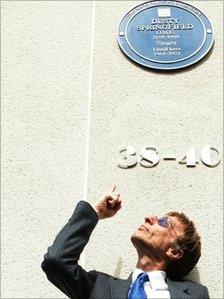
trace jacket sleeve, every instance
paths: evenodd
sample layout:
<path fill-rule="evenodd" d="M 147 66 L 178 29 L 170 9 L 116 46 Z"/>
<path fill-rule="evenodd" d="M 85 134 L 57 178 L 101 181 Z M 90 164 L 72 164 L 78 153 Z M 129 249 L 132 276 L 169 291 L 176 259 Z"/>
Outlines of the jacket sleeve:
<path fill-rule="evenodd" d="M 91 206 L 87 202 L 81 201 L 77 205 L 75 211 L 68 222 L 57 235 L 53 245 L 49 247 L 41 266 L 50 281 L 70 298 L 81 299 L 88 299 L 94 283 L 96 279 L 97 271 L 86 272 L 78 263 L 80 255 L 88 241 L 92 232 L 98 221 L 98 216 Z"/>

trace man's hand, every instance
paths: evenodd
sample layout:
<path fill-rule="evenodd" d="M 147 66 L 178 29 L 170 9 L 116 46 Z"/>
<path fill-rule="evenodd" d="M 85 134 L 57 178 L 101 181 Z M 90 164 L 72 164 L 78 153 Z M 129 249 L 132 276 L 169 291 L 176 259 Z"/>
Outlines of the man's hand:
<path fill-rule="evenodd" d="M 100 196 L 100 197 L 94 207 L 93 207 L 96 212 L 98 215 L 99 219 L 103 219 L 113 217 L 118 211 L 121 207 L 122 200 L 120 197 L 120 193 L 116 192 L 115 193 L 116 185 L 112 185 L 114 186 L 107 192 Z"/>

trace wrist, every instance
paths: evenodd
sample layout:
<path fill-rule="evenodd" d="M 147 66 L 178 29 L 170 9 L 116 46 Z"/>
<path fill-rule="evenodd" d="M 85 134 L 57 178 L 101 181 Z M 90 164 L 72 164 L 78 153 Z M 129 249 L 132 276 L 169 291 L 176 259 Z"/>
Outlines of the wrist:
<path fill-rule="evenodd" d="M 98 208 L 96 207 L 98 206 L 92 206 L 94 210 L 97 215 L 99 220 L 103 219 L 102 218 L 102 216 Z"/>

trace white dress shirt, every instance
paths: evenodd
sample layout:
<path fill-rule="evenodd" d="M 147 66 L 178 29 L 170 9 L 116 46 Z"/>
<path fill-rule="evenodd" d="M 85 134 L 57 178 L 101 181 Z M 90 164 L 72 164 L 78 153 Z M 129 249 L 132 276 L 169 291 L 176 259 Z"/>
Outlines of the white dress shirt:
<path fill-rule="evenodd" d="M 164 298 L 166 299 L 170 299 L 170 292 L 169 292 L 167 283 L 165 282 L 166 274 L 164 271 L 154 270 L 156 271 L 147 272 L 149 279 L 149 281 L 145 282 L 144 285 L 144 289 L 148 299 L 160 298 L 160 299 Z M 138 278 L 139 274 L 143 272 L 142 270 L 136 268 L 133 273 L 132 278 L 132 283 Z"/>

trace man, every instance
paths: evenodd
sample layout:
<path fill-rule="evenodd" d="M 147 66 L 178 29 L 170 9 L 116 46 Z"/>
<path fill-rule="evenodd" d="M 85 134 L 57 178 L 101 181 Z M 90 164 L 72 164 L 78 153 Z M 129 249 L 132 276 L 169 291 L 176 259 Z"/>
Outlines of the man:
<path fill-rule="evenodd" d="M 118 212 L 121 207 L 122 201 L 120 194 L 115 191 L 116 185 L 111 190 L 100 197 L 97 203 L 93 207 L 88 203 L 83 201 L 79 202 L 72 216 L 69 221 L 56 237 L 53 244 L 45 255 L 42 267 L 50 281 L 70 298 L 81 299 L 144 299 L 155 298 L 188 299 L 197 299 L 209 298 L 207 288 L 199 284 L 182 280 L 182 277 L 186 275 L 194 268 L 201 254 L 201 247 L 200 238 L 197 233 L 193 223 L 183 214 L 173 212 L 159 218 L 155 216 L 146 217 L 144 222 L 131 237 L 132 242 L 136 249 L 138 254 L 138 259 L 136 268 L 127 280 L 118 279 L 104 273 L 94 271 L 86 272 L 78 263 L 80 255 L 88 241 L 93 230 L 97 224 L 98 220 L 113 217 Z"/>

